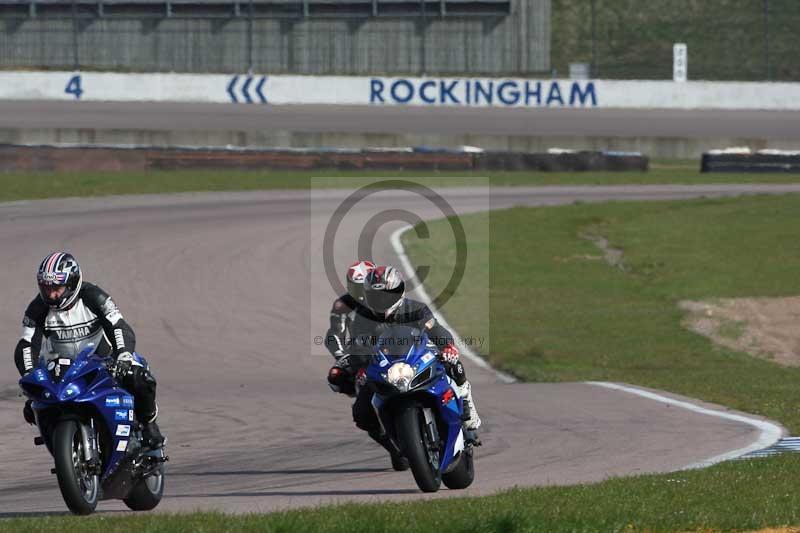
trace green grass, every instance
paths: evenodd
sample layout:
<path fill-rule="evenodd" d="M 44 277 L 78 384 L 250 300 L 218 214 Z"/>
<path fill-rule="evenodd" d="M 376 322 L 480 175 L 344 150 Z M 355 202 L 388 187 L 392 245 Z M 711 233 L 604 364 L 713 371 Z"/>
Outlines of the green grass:
<path fill-rule="evenodd" d="M 562 173 L 536 172 L 494 172 L 485 174 L 418 172 L 297 172 L 265 171 L 182 171 L 63 173 L 0 173 L 0 201 L 11 201 L 36 198 L 184 192 L 277 189 L 305 189 L 310 186 L 312 178 L 322 178 L 314 181 L 315 187 L 354 187 L 371 177 L 403 177 L 411 179 L 425 178 L 424 183 L 432 186 L 469 185 L 471 176 L 488 176 L 491 184 L 497 186 L 547 185 L 587 185 L 691 183 L 800 183 L 800 175 L 782 174 L 700 174 L 697 164 L 683 161 L 675 162 L 656 161 L 649 172 L 641 173 L 588 172 Z"/>
<path fill-rule="evenodd" d="M 742 530 L 800 522 L 800 491 L 796 490 L 796 473 L 800 468 L 800 456 L 790 455 L 766 459 L 725 463 L 708 469 L 610 480 L 598 484 L 512 490 L 486 497 L 359 505 L 353 504 L 259 515 L 226 515 L 215 513 L 176 515 L 96 516 L 91 518 L 55 517 L 15 519 L 0 522 L 1 530 L 32 532 L 80 530 L 85 533 L 107 533 L 119 531 L 176 532 L 188 531 L 329 532 L 444 532 L 505 533 L 529 531 L 570 532 Z"/>
<path fill-rule="evenodd" d="M 538 208 L 518 208 L 462 217 L 468 235 L 484 233 L 479 240 L 469 242 L 470 260 L 477 263 L 443 311 L 461 335 L 490 337 L 490 346 L 482 348 L 493 364 L 528 381 L 608 380 L 626 382 L 675 392 L 779 420 L 796 434 L 800 429 L 800 368 L 788 368 L 714 345 L 711 341 L 682 327 L 678 301 L 716 298 L 789 296 L 800 294 L 800 195 L 650 203 L 616 203 Z M 435 292 L 449 277 L 453 254 L 443 253 L 451 239 L 449 227 L 439 220 L 431 224 L 432 239 L 418 240 L 406 233 L 409 254 L 415 263 L 439 265 L 425 282 Z M 623 251 L 624 269 L 613 268 L 600 259 L 602 252 L 580 234 L 595 233 L 608 237 L 610 245 Z M 488 300 L 488 312 L 480 308 Z"/>

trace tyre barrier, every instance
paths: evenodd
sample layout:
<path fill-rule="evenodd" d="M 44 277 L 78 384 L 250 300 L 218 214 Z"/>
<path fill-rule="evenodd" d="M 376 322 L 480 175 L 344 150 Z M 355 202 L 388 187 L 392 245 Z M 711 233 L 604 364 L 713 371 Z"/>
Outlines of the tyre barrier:
<path fill-rule="evenodd" d="M 320 149 L 257 149 L 229 147 L 219 148 L 111 146 L 38 145 L 0 145 L 0 172 L 96 172 L 164 170 L 331 170 L 391 170 L 453 171 L 647 171 L 649 158 L 638 153 L 553 151 L 549 153 L 486 152 L 469 147 L 459 150 L 424 148 L 377 148 L 358 150 Z"/>
<path fill-rule="evenodd" d="M 701 172 L 736 172 L 759 173 L 800 173 L 800 152 L 783 152 L 771 150 L 765 150 L 753 153 L 747 152 L 737 152 L 715 151 L 703 153 L 701 161 Z"/>

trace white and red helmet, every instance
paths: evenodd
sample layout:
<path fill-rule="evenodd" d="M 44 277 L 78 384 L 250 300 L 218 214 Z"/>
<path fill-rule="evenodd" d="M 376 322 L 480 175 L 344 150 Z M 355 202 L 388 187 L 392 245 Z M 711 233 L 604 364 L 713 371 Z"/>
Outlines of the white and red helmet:
<path fill-rule="evenodd" d="M 349 266 L 346 274 L 347 292 L 355 299 L 360 301 L 364 299 L 364 281 L 369 273 L 375 268 L 375 264 L 370 261 L 362 260 L 363 261 L 358 261 Z"/>
<path fill-rule="evenodd" d="M 393 313 L 401 304 L 404 298 L 405 284 L 403 276 L 399 269 L 392 266 L 377 266 L 369 273 L 364 281 L 365 300 L 368 307 L 373 311 L 377 313 L 382 313 L 387 317 Z"/>

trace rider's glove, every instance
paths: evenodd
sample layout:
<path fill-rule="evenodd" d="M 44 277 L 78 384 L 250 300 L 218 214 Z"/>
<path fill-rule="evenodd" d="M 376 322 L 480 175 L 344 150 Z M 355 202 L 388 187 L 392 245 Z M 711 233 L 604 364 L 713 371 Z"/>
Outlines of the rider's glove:
<path fill-rule="evenodd" d="M 333 353 L 333 357 L 338 361 L 343 357 L 345 357 L 347 354 L 342 350 L 337 350 Z"/>
<path fill-rule="evenodd" d="M 367 379 L 366 370 L 365 368 L 360 368 L 357 372 L 356 374 L 355 381 L 358 387 L 361 388 L 365 386 L 366 384 Z"/>
<path fill-rule="evenodd" d="M 350 371 L 351 369 L 350 354 L 344 354 L 338 358 L 334 366 Z"/>
<path fill-rule="evenodd" d="M 450 364 L 456 364 L 459 359 L 459 350 L 453 344 L 449 344 L 443 348 L 441 352 L 441 356 L 444 361 Z"/>
<path fill-rule="evenodd" d="M 133 355 L 129 352 L 121 352 L 117 357 L 113 375 L 116 380 L 120 380 L 130 373 L 134 360 Z"/>

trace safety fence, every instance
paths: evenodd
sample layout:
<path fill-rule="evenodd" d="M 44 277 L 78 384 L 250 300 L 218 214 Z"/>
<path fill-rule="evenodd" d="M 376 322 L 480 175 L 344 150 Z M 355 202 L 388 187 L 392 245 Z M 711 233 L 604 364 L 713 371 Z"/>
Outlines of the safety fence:
<path fill-rule="evenodd" d="M 798 54 L 798 29 L 800 25 L 800 0 L 552 0 L 552 66 L 557 75 L 568 76 L 571 62 L 588 65 L 589 76 L 618 79 L 672 79 L 673 43 L 686 43 L 688 50 L 688 79 L 693 80 L 764 81 L 800 81 L 800 60 Z"/>

